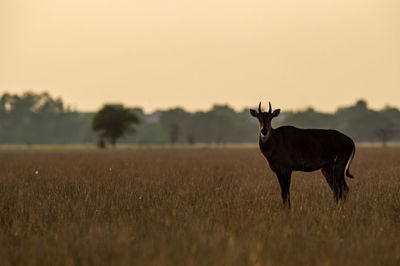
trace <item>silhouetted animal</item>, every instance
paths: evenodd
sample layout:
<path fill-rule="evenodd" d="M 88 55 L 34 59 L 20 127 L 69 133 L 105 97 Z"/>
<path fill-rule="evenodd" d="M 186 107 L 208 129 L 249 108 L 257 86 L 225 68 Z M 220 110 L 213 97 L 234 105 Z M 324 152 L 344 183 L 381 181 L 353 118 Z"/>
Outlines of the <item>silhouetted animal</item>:
<path fill-rule="evenodd" d="M 261 103 L 260 101 L 258 112 L 250 108 L 250 113 L 259 120 L 259 146 L 261 151 L 267 160 L 272 171 L 276 173 L 281 188 L 283 204 L 290 208 L 290 184 L 292 171 L 302 171 L 309 172 L 321 169 L 329 185 L 332 190 L 336 201 L 340 199 L 345 198 L 349 190 L 344 177 L 346 165 L 348 164 L 346 175 L 351 178 L 353 178 L 349 171 L 349 168 L 354 156 L 355 150 L 355 145 L 352 139 L 345 135 L 335 130 L 313 129 L 301 129 L 291 126 L 283 126 L 273 129 L 271 125 L 271 120 L 280 114 L 280 108 L 271 112 L 271 103 L 269 103 L 269 112 L 261 112 Z"/>

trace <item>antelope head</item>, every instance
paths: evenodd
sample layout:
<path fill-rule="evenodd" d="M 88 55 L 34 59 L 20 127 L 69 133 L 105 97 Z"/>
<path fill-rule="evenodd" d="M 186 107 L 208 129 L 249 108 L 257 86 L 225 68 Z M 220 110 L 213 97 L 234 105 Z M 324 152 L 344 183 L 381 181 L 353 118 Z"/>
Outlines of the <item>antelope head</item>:
<path fill-rule="evenodd" d="M 271 122 L 273 118 L 279 115 L 280 113 L 280 109 L 277 109 L 272 112 L 271 105 L 270 101 L 269 104 L 269 111 L 267 112 L 262 112 L 261 107 L 261 101 L 259 104 L 258 113 L 256 110 L 250 109 L 250 113 L 252 116 L 257 118 L 259 122 L 259 132 L 260 140 L 264 142 L 268 140 L 269 137 L 272 130 Z"/>

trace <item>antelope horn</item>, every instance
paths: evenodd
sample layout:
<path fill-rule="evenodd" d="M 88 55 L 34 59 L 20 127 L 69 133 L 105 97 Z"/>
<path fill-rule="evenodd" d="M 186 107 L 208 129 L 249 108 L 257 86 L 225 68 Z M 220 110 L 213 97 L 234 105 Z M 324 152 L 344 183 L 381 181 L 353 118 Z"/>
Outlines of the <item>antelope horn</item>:
<path fill-rule="evenodd" d="M 272 111 L 271 107 L 271 103 L 269 101 L 269 113 L 273 112 Z"/>
<path fill-rule="evenodd" d="M 259 113 L 262 113 L 261 108 L 261 101 L 259 104 Z"/>

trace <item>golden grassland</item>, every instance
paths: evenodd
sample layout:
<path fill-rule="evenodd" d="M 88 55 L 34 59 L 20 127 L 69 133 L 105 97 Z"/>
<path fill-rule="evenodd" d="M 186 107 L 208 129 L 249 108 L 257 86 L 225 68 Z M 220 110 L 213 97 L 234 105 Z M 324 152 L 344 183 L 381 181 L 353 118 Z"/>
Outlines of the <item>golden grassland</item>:
<path fill-rule="evenodd" d="M 99 151 L 95 150 L 0 150 L 0 265 L 396 265 L 400 264 L 400 149 L 358 148 L 350 171 L 357 177 L 353 180 L 347 179 L 350 191 L 347 201 L 336 206 L 329 188 L 320 171 L 309 173 L 295 172 L 292 178 L 291 194 L 292 210 L 282 209 L 278 181 L 256 148 L 198 149 L 162 149 L 142 150 L 138 149 Z"/>

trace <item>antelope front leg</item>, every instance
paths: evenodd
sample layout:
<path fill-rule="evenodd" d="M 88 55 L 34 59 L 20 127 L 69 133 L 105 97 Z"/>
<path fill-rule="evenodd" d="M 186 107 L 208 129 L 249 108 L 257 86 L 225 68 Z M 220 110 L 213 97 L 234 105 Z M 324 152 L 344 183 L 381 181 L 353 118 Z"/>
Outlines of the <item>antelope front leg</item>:
<path fill-rule="evenodd" d="M 290 210 L 290 188 L 291 176 L 291 172 L 276 172 L 277 175 L 281 189 L 281 192 L 283 204 L 286 208 L 286 205 Z"/>

